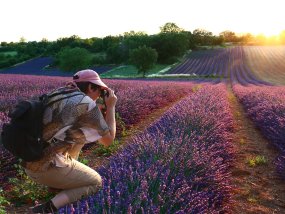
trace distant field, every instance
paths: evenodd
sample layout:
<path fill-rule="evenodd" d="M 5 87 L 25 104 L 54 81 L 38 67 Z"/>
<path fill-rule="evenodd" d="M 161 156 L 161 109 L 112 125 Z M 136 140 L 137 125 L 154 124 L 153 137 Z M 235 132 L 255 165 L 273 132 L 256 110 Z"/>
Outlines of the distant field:
<path fill-rule="evenodd" d="M 258 76 L 264 80 L 277 84 L 285 84 L 285 46 L 268 46 L 262 47 L 259 46 L 255 47 L 248 47 L 244 48 L 245 58 L 246 63 L 248 64 L 254 74 Z"/>
<path fill-rule="evenodd" d="M 235 46 L 237 47 L 219 48 L 195 51 L 191 52 L 186 59 L 182 63 L 178 63 L 174 65 L 164 65 L 158 64 L 145 75 L 156 78 L 168 78 L 165 76 L 160 76 L 166 74 L 170 78 L 195 79 L 199 81 L 219 83 L 220 82 L 230 82 L 232 85 L 238 83 L 244 85 L 252 84 L 263 85 L 285 85 L 285 46 Z M 46 66 L 52 63 L 52 57 L 42 57 L 19 64 L 10 68 L 1 70 L 0 73 L 19 74 L 44 75 L 51 76 L 72 76 L 73 72 L 64 72 L 55 68 L 49 69 L 45 69 Z M 128 65 L 117 66 L 111 66 L 91 67 L 95 70 L 104 78 L 139 78 L 143 77 L 134 66 Z M 13 52 L 5 52 L 5 54 L 17 54 L 15 51 Z"/>
<path fill-rule="evenodd" d="M 243 85 L 252 84 L 268 84 L 285 85 L 285 46 L 239 46 L 229 48 L 199 51 L 195 51 L 189 55 L 189 57 L 182 63 L 167 72 L 170 74 L 189 74 L 201 76 L 206 75 L 211 75 L 220 77 L 220 81 L 229 81 L 234 84 L 239 83 Z"/>
<path fill-rule="evenodd" d="M 40 57 L 38 58 L 32 59 L 25 62 L 9 68 L 0 70 L 0 74 L 21 74 L 32 75 L 53 76 L 72 76 L 74 72 L 64 72 L 57 68 L 45 69 L 47 65 L 53 64 L 52 63 L 54 58 L 50 57 Z M 100 66 L 91 68 L 95 70 L 100 74 L 109 70 L 113 68 L 112 66 Z"/>
<path fill-rule="evenodd" d="M 132 78 L 143 77 L 143 75 L 142 74 L 138 74 L 138 70 L 134 66 L 128 65 L 124 65 L 126 66 L 120 66 L 113 69 L 102 74 L 101 76 L 107 78 Z M 164 69 L 168 67 L 168 65 L 164 65 L 158 64 L 152 69 L 148 72 L 147 71 L 147 75 L 155 74 Z"/>

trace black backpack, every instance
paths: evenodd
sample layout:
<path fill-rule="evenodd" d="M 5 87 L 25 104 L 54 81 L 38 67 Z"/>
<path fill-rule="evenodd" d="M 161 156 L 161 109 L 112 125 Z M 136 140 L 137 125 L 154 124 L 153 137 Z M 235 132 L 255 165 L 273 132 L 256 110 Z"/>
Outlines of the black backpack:
<path fill-rule="evenodd" d="M 15 156 L 27 162 L 40 160 L 43 156 L 43 151 L 50 143 L 43 141 L 42 137 L 43 125 L 43 117 L 44 111 L 46 107 L 64 99 L 79 95 L 82 95 L 82 92 L 76 93 L 69 96 L 55 100 L 49 103 L 49 99 L 60 94 L 72 93 L 73 92 L 78 91 L 78 89 L 70 89 L 70 90 L 49 94 L 51 95 L 45 94 L 36 99 L 25 100 L 18 103 L 12 112 L 10 112 L 8 116 L 12 119 L 10 122 L 3 125 L 1 136 L 2 145 Z"/>

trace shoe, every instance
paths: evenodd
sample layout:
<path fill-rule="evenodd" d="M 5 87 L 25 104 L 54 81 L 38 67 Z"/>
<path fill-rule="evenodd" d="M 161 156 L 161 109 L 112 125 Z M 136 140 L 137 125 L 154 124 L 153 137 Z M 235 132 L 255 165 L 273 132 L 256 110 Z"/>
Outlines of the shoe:
<path fill-rule="evenodd" d="M 33 213 L 44 214 L 55 213 L 57 212 L 57 208 L 56 208 L 51 200 L 43 204 L 37 205 L 33 207 L 32 206 L 32 211 Z"/>

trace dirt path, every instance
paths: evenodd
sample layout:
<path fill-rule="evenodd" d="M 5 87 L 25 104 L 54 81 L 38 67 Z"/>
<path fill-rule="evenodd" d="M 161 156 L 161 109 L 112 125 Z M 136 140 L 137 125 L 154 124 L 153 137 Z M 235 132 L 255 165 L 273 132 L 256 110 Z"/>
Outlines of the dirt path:
<path fill-rule="evenodd" d="M 269 214 L 274 213 L 278 214 L 285 213 L 285 182 L 278 178 L 275 171 L 274 160 L 278 153 L 262 135 L 260 131 L 255 126 L 251 120 L 247 118 L 244 110 L 242 106 L 234 95 L 231 88 L 228 86 L 229 98 L 234 116 L 235 126 L 234 142 L 237 154 L 231 173 L 233 178 L 232 182 L 235 187 L 234 194 L 234 202 L 232 205 L 232 209 L 233 213 L 243 214 L 244 213 Z M 256 162 L 256 157 L 259 157 L 260 163 Z"/>

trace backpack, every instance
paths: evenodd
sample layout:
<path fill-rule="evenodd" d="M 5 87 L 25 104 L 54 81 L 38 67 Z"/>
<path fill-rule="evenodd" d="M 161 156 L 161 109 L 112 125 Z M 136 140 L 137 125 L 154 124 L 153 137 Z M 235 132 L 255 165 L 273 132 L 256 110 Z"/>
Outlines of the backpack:
<path fill-rule="evenodd" d="M 61 100 L 69 98 L 78 95 L 82 95 L 82 92 L 77 93 L 49 102 L 50 98 L 51 98 L 60 94 L 65 94 L 74 92 L 79 90 L 77 89 L 71 89 L 69 90 L 55 93 L 47 94 L 42 95 L 36 99 L 24 100 L 19 102 L 13 110 L 7 115 L 11 118 L 10 122 L 3 125 L 1 136 L 3 146 L 9 151 L 16 157 L 28 162 L 40 160 L 43 156 L 43 152 L 45 148 L 50 144 L 43 140 L 42 136 L 43 128 L 43 116 L 45 108 Z"/>

